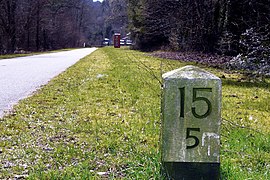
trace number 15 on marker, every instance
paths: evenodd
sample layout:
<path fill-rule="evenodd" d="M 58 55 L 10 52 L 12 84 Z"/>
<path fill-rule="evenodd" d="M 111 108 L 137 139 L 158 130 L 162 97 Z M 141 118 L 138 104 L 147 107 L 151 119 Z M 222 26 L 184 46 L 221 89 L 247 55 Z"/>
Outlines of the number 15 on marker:
<path fill-rule="evenodd" d="M 196 111 L 196 107 L 194 106 L 191 107 L 191 110 L 192 114 L 195 118 L 202 119 L 206 118 L 207 117 L 211 114 L 212 110 L 212 105 L 210 101 L 210 100 L 205 97 L 201 96 L 198 96 L 198 92 L 207 92 L 212 93 L 212 88 L 193 88 L 192 91 L 192 103 L 194 103 L 198 101 L 202 101 L 206 103 L 207 107 L 207 109 L 204 114 L 200 114 Z M 190 128 L 190 127 L 186 129 L 186 140 L 188 139 L 192 139 L 194 140 L 194 144 L 186 146 L 186 149 L 192 149 L 196 147 L 200 144 L 200 141 L 198 137 L 194 135 L 191 135 L 192 130 L 193 131 L 197 132 L 201 132 L 201 129 L 197 127 L 195 128 Z M 179 88 L 180 92 L 180 117 L 183 118 L 185 117 L 185 87 L 181 87 L 183 88 Z"/>

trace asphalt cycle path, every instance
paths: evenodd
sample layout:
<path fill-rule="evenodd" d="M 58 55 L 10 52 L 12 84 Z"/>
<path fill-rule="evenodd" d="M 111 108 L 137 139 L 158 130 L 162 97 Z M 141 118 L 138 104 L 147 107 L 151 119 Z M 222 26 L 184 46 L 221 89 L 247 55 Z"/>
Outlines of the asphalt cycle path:
<path fill-rule="evenodd" d="M 0 60 L 0 119 L 7 112 L 11 110 L 14 104 L 18 103 L 18 101 L 29 96 L 41 86 L 47 84 L 50 80 L 64 71 L 69 67 L 73 65 L 77 62 L 82 58 L 88 55 L 98 48 L 82 48 L 84 49 L 79 49 L 54 53 L 51 53 L 24 57 L 9 59 Z"/>

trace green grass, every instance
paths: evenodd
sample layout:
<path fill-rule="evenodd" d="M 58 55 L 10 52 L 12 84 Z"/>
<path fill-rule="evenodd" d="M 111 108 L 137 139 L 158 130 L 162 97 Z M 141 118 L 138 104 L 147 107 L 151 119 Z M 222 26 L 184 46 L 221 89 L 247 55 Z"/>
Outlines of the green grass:
<path fill-rule="evenodd" d="M 36 55 L 36 53 L 28 53 L 26 54 L 10 54 L 0 55 L 0 60 L 5 59 L 15 58 L 20 57 L 24 57 L 34 55 Z"/>
<path fill-rule="evenodd" d="M 30 179 L 160 179 L 160 153 L 159 149 L 160 121 L 160 88 L 161 74 L 188 64 L 175 61 L 163 60 L 151 57 L 146 54 L 125 48 L 117 49 L 107 47 L 99 49 L 70 68 L 41 89 L 35 95 L 20 102 L 11 114 L 0 120 L 0 179 L 19 177 L 25 175 Z M 220 70 L 203 67 L 220 77 L 224 74 L 223 85 L 223 112 L 221 158 L 222 175 L 224 179 L 270 179 L 270 112 L 268 100 L 270 96 L 269 85 L 269 79 L 264 82 L 249 83 L 245 82 L 238 82 L 239 74 L 228 74 Z"/>
<path fill-rule="evenodd" d="M 25 53 L 19 54 L 8 54 L 0 55 L 0 60 L 7 59 L 22 57 L 24 57 L 29 56 L 42 54 L 47 53 L 52 53 L 56 52 L 67 51 L 75 49 L 76 48 L 65 48 L 67 49 L 62 49 L 50 51 L 38 52 Z"/>

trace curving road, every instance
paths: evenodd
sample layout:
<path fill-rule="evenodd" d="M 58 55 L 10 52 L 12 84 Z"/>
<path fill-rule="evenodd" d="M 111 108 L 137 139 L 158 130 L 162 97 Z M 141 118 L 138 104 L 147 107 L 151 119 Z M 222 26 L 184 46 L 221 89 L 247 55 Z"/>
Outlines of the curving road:
<path fill-rule="evenodd" d="M 79 49 L 68 51 L 38 55 L 11 59 L 0 60 L 0 118 L 3 117 L 4 113 L 10 110 L 14 104 L 18 103 L 18 101 L 32 94 L 36 89 L 45 84 L 53 78 L 61 73 L 81 59 L 96 50 L 96 48 L 85 48 L 83 49 Z"/>

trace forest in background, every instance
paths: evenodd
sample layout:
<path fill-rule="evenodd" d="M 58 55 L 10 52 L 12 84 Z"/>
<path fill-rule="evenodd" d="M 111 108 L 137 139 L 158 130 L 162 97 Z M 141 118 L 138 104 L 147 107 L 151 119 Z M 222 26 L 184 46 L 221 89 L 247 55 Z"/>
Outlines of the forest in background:
<path fill-rule="evenodd" d="M 86 46 L 97 45 L 101 45 L 103 38 L 107 37 L 110 38 L 114 32 L 126 33 L 127 20 L 125 0 L 105 0 L 102 2 L 93 2 L 93 0 L 0 0 L 0 54 L 22 53 L 30 51 L 41 51 L 58 49 L 62 48 L 83 47 L 85 42 Z"/>
<path fill-rule="evenodd" d="M 270 29 L 269 25 L 270 21 L 270 0 L 215 0 L 194 0 L 190 1 L 186 0 L 129 0 L 129 4 L 130 28 L 133 32 L 133 36 L 136 42 L 136 48 L 143 49 L 152 49 L 152 47 L 159 47 L 162 45 L 166 46 L 169 45 L 170 49 L 177 50 L 191 50 L 210 52 L 218 51 L 225 54 L 238 54 L 239 48 L 239 41 L 243 33 L 252 28 L 255 32 L 263 34 L 268 33 Z"/>
<path fill-rule="evenodd" d="M 129 27 L 135 44 L 132 48 L 147 51 L 162 49 L 172 51 L 187 51 L 209 53 L 214 53 L 222 55 L 227 55 L 235 57 L 229 65 L 231 68 L 242 69 L 247 69 L 251 71 L 257 71 L 257 73 L 270 73 L 270 0 L 128 0 Z"/>
<path fill-rule="evenodd" d="M 105 0 L 101 2 L 93 2 L 93 0 L 0 0 L 0 54 L 3 54 L 32 51 L 41 51 L 65 48 L 76 47 L 91 46 L 101 45 L 103 39 L 106 38 L 112 39 L 114 33 L 121 33 L 122 37 L 130 32 L 133 43 L 132 48 L 144 51 L 163 50 L 179 52 L 197 52 L 217 54 L 234 57 L 227 67 L 235 69 L 245 69 L 251 71 L 255 71 L 260 74 L 270 74 L 270 0 L 151 0 Z"/>

